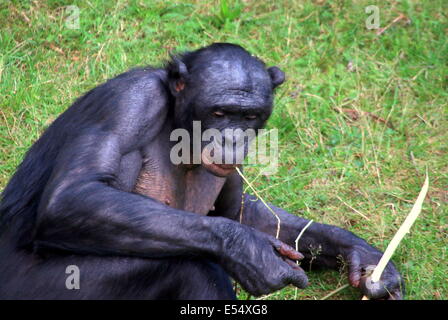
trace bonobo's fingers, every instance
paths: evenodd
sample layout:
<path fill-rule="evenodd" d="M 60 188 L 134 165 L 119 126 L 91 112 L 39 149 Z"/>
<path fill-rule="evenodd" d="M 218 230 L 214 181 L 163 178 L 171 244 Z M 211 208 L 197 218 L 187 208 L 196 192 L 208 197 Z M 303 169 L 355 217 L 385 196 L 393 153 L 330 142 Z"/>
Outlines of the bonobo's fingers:
<path fill-rule="evenodd" d="M 359 283 L 359 287 L 362 293 L 371 299 L 403 300 L 404 286 L 402 283 L 401 279 L 394 279 L 388 275 L 382 276 L 380 280 L 376 282 L 372 282 L 370 274 L 369 276 L 362 276 Z"/>
<path fill-rule="evenodd" d="M 396 269 L 393 263 L 389 262 L 382 274 L 380 280 L 376 282 L 371 281 L 371 273 L 375 268 L 383 254 L 372 247 L 366 246 L 354 246 L 350 251 L 346 253 L 345 258 L 348 264 L 349 275 L 348 273 L 349 283 L 353 286 L 359 288 L 363 294 L 372 299 L 381 299 L 402 300 L 404 293 L 404 281 Z"/>
<path fill-rule="evenodd" d="M 378 291 L 371 290 L 370 294 L 374 299 L 378 298 L 390 300 L 402 300 L 404 295 L 405 289 L 404 281 L 400 275 L 395 272 L 393 265 L 389 264 L 386 268 L 381 277 L 380 281 L 378 282 L 382 289 Z"/>
<path fill-rule="evenodd" d="M 222 264 L 225 270 L 249 292 L 256 296 L 271 293 L 284 287 L 291 284 L 300 288 L 304 288 L 309 283 L 305 273 L 293 260 L 303 259 L 303 255 L 274 237 L 242 225 L 238 225 L 239 231 L 229 235 L 229 237 L 237 237 L 228 242 L 230 243 L 222 253 L 227 258 L 222 260 Z"/>
<path fill-rule="evenodd" d="M 387 300 L 402 300 L 403 298 L 403 296 L 401 290 L 396 290 L 394 291 L 389 293 L 389 298 L 388 296 Z"/>
<path fill-rule="evenodd" d="M 291 270 L 290 274 L 287 278 L 286 280 L 291 284 L 297 287 L 302 289 L 307 287 L 308 283 L 308 278 L 302 268 L 301 268 L 295 263 L 289 260 L 285 261 L 291 266 Z"/>
<path fill-rule="evenodd" d="M 361 266 L 360 257 L 357 251 L 352 251 L 347 258 L 348 258 L 348 279 L 350 284 L 354 287 L 359 287 L 360 282 L 362 274 L 361 271 Z"/>
<path fill-rule="evenodd" d="M 293 260 L 287 259 L 283 260 L 294 269 L 297 270 L 302 270 L 302 269 L 297 263 L 292 261 Z"/>
<path fill-rule="evenodd" d="M 304 256 L 299 252 L 290 246 L 277 239 L 273 238 L 272 240 L 274 247 L 280 255 L 292 260 L 300 260 L 304 258 Z"/>
<path fill-rule="evenodd" d="M 359 286 L 363 294 L 372 299 L 378 299 L 385 298 L 389 296 L 389 293 L 383 281 L 374 282 L 371 280 L 371 276 L 366 276 L 368 277 L 363 276 L 359 282 Z"/>
<path fill-rule="evenodd" d="M 276 251 L 281 255 L 283 259 L 291 268 L 285 280 L 287 284 L 291 284 L 299 288 L 305 288 L 308 284 L 308 278 L 305 273 L 303 269 L 296 263 L 294 261 L 303 259 L 304 257 L 302 254 L 290 246 L 275 238 L 272 238 L 271 240 Z"/>

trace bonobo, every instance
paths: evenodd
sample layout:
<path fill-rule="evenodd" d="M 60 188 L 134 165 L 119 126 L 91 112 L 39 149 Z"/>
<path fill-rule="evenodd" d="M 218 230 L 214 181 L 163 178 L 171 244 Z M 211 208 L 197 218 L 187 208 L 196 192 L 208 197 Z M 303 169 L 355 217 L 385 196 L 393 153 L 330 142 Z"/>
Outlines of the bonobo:
<path fill-rule="evenodd" d="M 235 167 L 240 166 L 233 157 L 230 162 L 209 161 L 203 142 L 199 147 L 199 162 L 174 164 L 169 155 L 175 143 L 170 137 L 175 128 L 192 132 L 194 121 L 200 121 L 201 130 L 261 129 L 271 114 L 274 89 L 285 81 L 284 74 L 278 67 L 269 67 L 236 44 L 216 43 L 199 50 L 176 55 L 162 68 L 144 67 L 126 72 L 89 91 L 57 118 L 30 149 L 2 194 L 0 213 L 0 299 L 235 299 L 230 277 L 255 296 L 267 294 L 291 284 L 300 288 L 307 286 L 307 277 L 295 260 L 313 261 L 313 266 L 337 268 L 342 259 L 348 266 L 348 282 L 373 298 L 400 299 L 403 293 L 402 279 L 393 264 L 389 264 L 382 276 L 381 285 L 371 289 L 362 285 L 366 268 L 377 264 L 382 253 L 350 232 L 334 226 L 312 223 L 300 240 L 298 253 L 292 248 L 295 239 L 308 221 L 271 205 L 281 220 L 280 235 L 276 238 L 277 220 L 265 205 L 249 194 L 242 194 L 242 180 Z M 67 286 L 67 267 L 79 270 L 78 284 L 75 288 Z M 320 254 L 312 258 L 312 251 L 317 248 Z"/>

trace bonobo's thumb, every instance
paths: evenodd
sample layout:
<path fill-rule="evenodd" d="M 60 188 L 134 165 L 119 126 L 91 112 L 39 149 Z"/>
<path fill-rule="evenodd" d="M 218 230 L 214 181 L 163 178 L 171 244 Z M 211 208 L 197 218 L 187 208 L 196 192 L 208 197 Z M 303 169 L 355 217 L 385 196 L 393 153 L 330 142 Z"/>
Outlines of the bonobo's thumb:
<path fill-rule="evenodd" d="M 279 240 L 272 237 L 271 242 L 278 253 L 282 256 L 289 259 L 294 260 L 300 260 L 304 258 L 303 254 L 297 251 L 293 248 Z"/>

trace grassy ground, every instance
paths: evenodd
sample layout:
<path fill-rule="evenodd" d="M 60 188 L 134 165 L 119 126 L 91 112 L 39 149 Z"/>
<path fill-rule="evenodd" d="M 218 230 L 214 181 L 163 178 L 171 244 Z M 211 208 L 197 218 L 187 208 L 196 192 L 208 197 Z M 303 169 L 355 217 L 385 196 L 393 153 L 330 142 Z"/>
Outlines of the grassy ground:
<path fill-rule="evenodd" d="M 278 91 L 275 110 L 268 127 L 280 129 L 280 169 L 275 176 L 259 176 L 254 184 L 265 199 L 307 218 L 344 227 L 360 235 L 383 250 L 410 209 L 423 182 L 425 167 L 428 166 L 431 186 L 421 217 L 401 244 L 394 258 L 406 281 L 408 299 L 448 299 L 448 208 L 448 82 L 447 73 L 448 43 L 448 2 L 443 0 L 376 2 L 380 9 L 380 23 L 383 28 L 403 12 L 407 18 L 393 25 L 380 36 L 365 27 L 367 15 L 363 9 L 376 1 L 244 1 L 240 2 L 196 1 L 0 1 L 0 190 L 4 187 L 25 152 L 44 129 L 82 93 L 109 78 L 137 65 L 158 64 L 166 58 L 171 50 L 193 49 L 214 42 L 223 41 L 241 44 L 271 65 L 278 65 L 287 72 L 288 81 Z M 305 290 L 284 289 L 266 298 L 272 299 L 319 299 L 347 282 L 344 275 L 337 272 L 310 273 L 311 286 Z M 80 9 L 80 30 L 65 27 L 65 5 L 77 5 Z M 368 115 L 353 121 L 356 111 L 368 111 L 393 125 L 392 129 Z M 335 299 L 360 298 L 355 289 L 348 288 L 331 297 Z M 253 180 L 257 174 L 257 168 L 247 168 L 247 175 Z"/>

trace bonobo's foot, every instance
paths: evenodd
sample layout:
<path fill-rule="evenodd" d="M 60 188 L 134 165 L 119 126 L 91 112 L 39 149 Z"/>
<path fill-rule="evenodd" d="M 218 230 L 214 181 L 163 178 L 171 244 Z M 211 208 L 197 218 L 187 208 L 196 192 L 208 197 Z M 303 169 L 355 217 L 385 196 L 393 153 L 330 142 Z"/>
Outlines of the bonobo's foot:
<path fill-rule="evenodd" d="M 376 283 L 371 282 L 370 275 L 382 256 L 381 252 L 374 248 L 369 246 L 361 246 L 355 245 L 343 254 L 345 260 L 348 262 L 349 282 L 352 286 L 359 288 L 363 294 L 372 299 L 402 300 L 405 290 L 403 279 L 392 262 L 389 262 L 382 274 L 380 281 Z"/>

